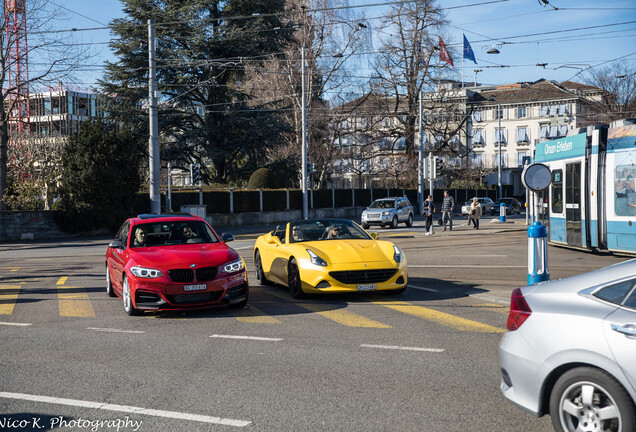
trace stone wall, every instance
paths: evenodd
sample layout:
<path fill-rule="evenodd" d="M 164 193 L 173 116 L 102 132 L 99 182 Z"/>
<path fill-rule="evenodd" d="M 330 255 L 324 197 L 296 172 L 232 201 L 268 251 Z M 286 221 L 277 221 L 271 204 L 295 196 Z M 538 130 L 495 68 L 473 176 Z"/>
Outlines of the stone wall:
<path fill-rule="evenodd" d="M 38 240 L 59 238 L 69 236 L 60 230 L 54 220 L 54 212 L 50 211 L 2 211 L 0 214 L 0 241 Z"/>
<path fill-rule="evenodd" d="M 5 211 L 0 213 L 0 241 L 44 240 L 76 236 L 81 234 L 71 234 L 62 232 L 54 221 L 54 211 Z M 291 220 L 302 219 L 302 210 L 293 210 L 273 212 L 257 212 L 226 214 L 206 214 L 203 207 L 201 215 L 216 229 L 222 229 L 255 225 L 274 226 L 278 224 L 283 224 Z M 309 209 L 309 218 L 338 218 L 359 220 L 364 207 L 349 207 L 341 208 Z M 89 234 L 94 235 L 109 235 L 103 229 Z M 186 209 L 194 214 L 200 213 L 190 208 Z"/>

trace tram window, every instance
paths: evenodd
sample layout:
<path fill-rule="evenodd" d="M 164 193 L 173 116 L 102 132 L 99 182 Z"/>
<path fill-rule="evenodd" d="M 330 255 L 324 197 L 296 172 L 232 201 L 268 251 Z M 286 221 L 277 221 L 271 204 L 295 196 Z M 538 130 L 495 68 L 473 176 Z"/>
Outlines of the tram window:
<path fill-rule="evenodd" d="M 632 216 L 636 215 L 636 203 L 634 195 L 635 190 L 634 185 L 634 177 L 636 171 L 631 160 L 627 160 L 624 156 L 620 159 L 616 155 L 615 162 L 615 170 L 614 193 L 613 191 L 615 214 L 618 216 Z"/>
<path fill-rule="evenodd" d="M 562 169 L 552 171 L 552 185 L 551 183 L 552 193 L 551 192 L 552 199 L 551 207 L 553 213 L 563 213 L 563 190 Z"/>

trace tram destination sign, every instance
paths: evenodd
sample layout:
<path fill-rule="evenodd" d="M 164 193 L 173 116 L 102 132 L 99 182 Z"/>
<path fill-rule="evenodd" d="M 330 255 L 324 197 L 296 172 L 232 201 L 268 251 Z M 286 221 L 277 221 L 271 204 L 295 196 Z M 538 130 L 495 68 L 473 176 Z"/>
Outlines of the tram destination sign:
<path fill-rule="evenodd" d="M 535 162 L 545 162 L 575 157 L 584 156 L 585 154 L 586 142 L 587 135 L 584 133 L 553 140 L 536 144 L 535 157 Z"/>

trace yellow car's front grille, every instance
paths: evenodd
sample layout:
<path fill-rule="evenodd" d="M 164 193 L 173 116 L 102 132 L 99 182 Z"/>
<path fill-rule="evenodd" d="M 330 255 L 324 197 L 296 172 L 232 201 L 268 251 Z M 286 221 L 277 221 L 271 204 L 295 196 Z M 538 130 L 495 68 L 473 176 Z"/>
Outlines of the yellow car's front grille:
<path fill-rule="evenodd" d="M 355 284 L 378 283 L 386 282 L 388 280 L 396 273 L 397 269 L 375 269 L 373 270 L 338 271 L 329 272 L 330 276 L 337 280 L 338 282 L 346 284 Z"/>

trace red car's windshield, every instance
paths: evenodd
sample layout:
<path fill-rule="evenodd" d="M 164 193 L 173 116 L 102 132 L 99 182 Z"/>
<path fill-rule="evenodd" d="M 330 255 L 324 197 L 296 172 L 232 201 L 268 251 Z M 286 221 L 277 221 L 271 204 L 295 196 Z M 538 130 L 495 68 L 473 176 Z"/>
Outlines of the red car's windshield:
<path fill-rule="evenodd" d="M 212 243 L 216 243 L 220 241 L 207 224 L 202 221 L 190 220 L 188 221 L 171 221 L 157 222 L 135 225 L 133 229 L 130 246 L 134 248 L 141 247 L 164 246 L 183 244 Z"/>

